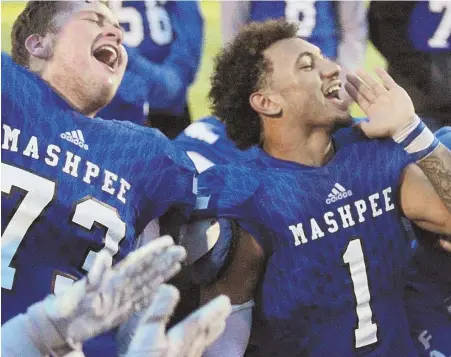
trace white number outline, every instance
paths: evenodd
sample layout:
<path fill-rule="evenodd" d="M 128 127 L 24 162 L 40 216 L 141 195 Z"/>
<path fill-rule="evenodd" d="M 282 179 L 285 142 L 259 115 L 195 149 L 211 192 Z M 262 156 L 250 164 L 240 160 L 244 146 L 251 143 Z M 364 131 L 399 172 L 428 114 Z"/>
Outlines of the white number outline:
<path fill-rule="evenodd" d="M 356 312 L 358 320 L 358 326 L 355 330 L 355 347 L 358 348 L 373 344 L 378 341 L 377 334 L 378 328 L 377 324 L 372 322 L 373 315 L 370 304 L 371 297 L 370 294 L 367 274 L 363 251 L 360 239 L 355 239 L 350 241 L 343 255 L 343 261 L 348 264 L 352 282 L 354 295 L 356 299 Z"/>
<path fill-rule="evenodd" d="M 10 266 L 26 234 L 33 223 L 54 200 L 57 187 L 55 183 L 38 175 L 17 167 L 2 163 L 2 193 L 10 194 L 13 186 L 27 192 L 9 221 L 1 237 L 2 257 L 2 287 L 12 291 L 16 269 Z M 111 257 L 111 261 L 118 251 L 120 242 L 125 238 L 126 225 L 121 219 L 115 208 L 92 197 L 86 197 L 78 202 L 75 206 L 71 221 L 80 226 L 90 231 L 96 223 L 106 228 L 106 232 L 103 239 L 104 245 L 100 250 L 106 250 Z M 90 250 L 84 260 L 82 269 L 88 271 L 98 252 Z M 52 280 L 53 292 L 60 290 L 58 286 L 58 277 L 69 277 L 65 275 L 56 273 Z"/>
<path fill-rule="evenodd" d="M 286 1 L 285 10 L 285 17 L 288 22 L 295 23 L 299 25 L 299 29 L 296 35 L 303 38 L 309 38 L 312 34 L 316 26 L 316 17 L 317 13 L 315 5 L 315 0 L 306 0 L 302 1 Z M 301 13 L 304 15 L 302 21 L 298 20 Z"/>
<path fill-rule="evenodd" d="M 436 13 L 442 13 L 442 11 L 445 11 L 439 25 L 433 35 L 428 41 L 428 45 L 432 48 L 447 48 L 449 45 L 448 40 L 451 35 L 451 2 L 447 1 L 438 1 L 429 1 L 429 11 Z"/>

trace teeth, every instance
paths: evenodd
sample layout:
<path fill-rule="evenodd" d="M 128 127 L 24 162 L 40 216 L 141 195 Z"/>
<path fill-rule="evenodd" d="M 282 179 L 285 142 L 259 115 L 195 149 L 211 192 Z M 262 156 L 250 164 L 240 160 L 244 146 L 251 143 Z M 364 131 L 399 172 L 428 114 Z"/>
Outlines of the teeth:
<path fill-rule="evenodd" d="M 112 46 L 110 45 L 104 45 L 100 47 L 93 53 L 95 54 L 99 52 L 100 51 L 105 50 L 111 53 L 112 56 L 108 64 L 110 65 L 114 63 L 117 60 L 118 56 L 117 50 Z"/>
<path fill-rule="evenodd" d="M 324 94 L 328 95 L 332 93 L 332 92 L 339 91 L 341 89 L 340 85 L 335 85 L 331 87 L 326 91 L 326 93 Z"/>

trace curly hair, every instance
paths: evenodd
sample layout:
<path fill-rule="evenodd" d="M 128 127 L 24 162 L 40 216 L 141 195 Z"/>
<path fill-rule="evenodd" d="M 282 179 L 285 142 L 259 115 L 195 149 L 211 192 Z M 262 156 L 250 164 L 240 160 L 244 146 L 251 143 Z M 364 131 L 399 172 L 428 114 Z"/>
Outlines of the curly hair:
<path fill-rule="evenodd" d="M 212 106 L 213 113 L 226 124 L 227 135 L 234 141 L 238 148 L 245 149 L 260 143 L 261 131 L 261 124 L 259 114 L 253 110 L 249 102 L 250 95 L 267 84 L 267 80 L 272 71 L 272 67 L 270 61 L 264 57 L 263 52 L 274 43 L 281 40 L 296 37 L 298 25 L 282 20 L 270 20 L 259 23 L 251 23 L 245 26 L 231 43 L 226 45 L 216 58 L 213 74 L 211 78 L 211 87 L 209 96 Z"/>
<path fill-rule="evenodd" d="M 15 62 L 27 68 L 29 64 L 30 55 L 25 46 L 25 42 L 28 37 L 33 34 L 37 34 L 44 36 L 49 32 L 55 30 L 53 20 L 57 13 L 62 10 L 64 6 L 66 6 L 71 2 L 65 1 L 29 1 L 25 8 L 17 18 L 14 23 L 11 31 L 12 57 Z M 104 4 L 109 7 L 109 1 L 100 1 Z"/>

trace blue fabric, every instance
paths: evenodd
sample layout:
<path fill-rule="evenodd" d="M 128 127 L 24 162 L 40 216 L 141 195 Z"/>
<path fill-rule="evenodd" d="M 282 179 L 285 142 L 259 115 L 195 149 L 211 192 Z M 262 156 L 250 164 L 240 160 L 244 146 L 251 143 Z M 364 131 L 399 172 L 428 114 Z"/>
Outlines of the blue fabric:
<path fill-rule="evenodd" d="M 199 196 L 208 197 L 208 204 L 197 211 L 196 215 L 208 217 L 212 215 L 236 220 L 258 240 L 267 256 L 266 269 L 255 298 L 251 356 L 327 356 L 333 351 L 333 356 L 416 356 L 416 351 L 409 334 L 403 296 L 406 269 L 410 253 L 408 240 L 399 238 L 404 235 L 398 198 L 401 173 L 410 160 L 404 150 L 392 140 L 368 140 L 355 129 L 345 129 L 335 135 L 336 156 L 324 167 L 311 167 L 276 159 L 261 151 L 253 163 L 248 161 L 245 167 L 238 165 L 215 166 L 200 174 L 198 184 Z M 360 348 L 356 347 L 355 331 L 357 326 L 356 298 L 350 268 L 344 257 L 352 242 L 361 244 L 362 256 L 359 261 L 364 260 L 370 299 L 369 304 L 372 314 L 372 323 L 377 324 L 377 342 Z M 327 198 L 342 189 L 351 193 L 329 204 Z M 365 207 L 364 212 L 359 215 L 357 207 Z M 359 296 L 365 286 L 359 285 Z M 350 211 L 350 218 L 346 218 L 346 210 Z"/>
<path fill-rule="evenodd" d="M 76 112 L 41 79 L 13 62 L 10 57 L 2 53 L 2 211 L 2 323 L 19 313 L 25 312 L 28 306 L 58 289 L 62 281 L 70 282 L 84 276 L 95 253 L 107 246 L 117 262 L 134 248 L 135 240 L 150 220 L 160 216 L 170 209 L 177 209 L 188 219 L 196 201 L 193 184 L 195 171 L 188 157 L 157 130 L 141 127 L 131 123 L 89 118 Z M 20 230 L 28 226 L 25 233 Z"/>
<path fill-rule="evenodd" d="M 411 262 L 405 294 L 406 307 L 409 319 L 411 335 L 421 356 L 442 356 L 447 356 L 451 355 L 451 342 L 449 338 L 451 334 L 451 274 L 451 255 L 435 245 L 440 236 L 433 233 L 424 231 L 417 228 L 415 231 L 417 239 L 413 245 L 413 257 Z M 441 128 L 436 132 L 436 136 L 445 147 L 451 148 L 451 126 Z"/>
<path fill-rule="evenodd" d="M 251 1 L 251 10 L 250 17 L 251 21 L 263 21 L 269 19 L 285 18 L 287 21 L 298 22 L 301 30 L 299 36 L 320 48 L 325 56 L 334 59 L 337 57 L 338 45 L 340 38 L 340 33 L 337 14 L 334 2 L 328 1 L 305 1 L 301 2 L 287 1 Z"/>
<path fill-rule="evenodd" d="M 187 102 L 186 98 L 189 85 L 194 81 L 202 54 L 203 40 L 203 19 L 196 1 L 156 1 L 154 5 L 144 1 L 128 1 L 122 3 L 125 9 L 132 8 L 138 11 L 143 40 L 136 46 L 132 47 L 125 36 L 124 42 L 129 56 L 129 60 L 126 73 L 116 96 L 111 103 L 99 113 L 102 118 L 133 121 L 138 124 L 143 124 L 145 119 L 145 107 L 149 106 L 151 110 L 161 110 L 176 115 L 182 114 Z M 152 13 L 168 16 L 168 23 L 163 26 L 163 22 L 159 23 L 159 29 L 167 33 L 165 38 L 159 39 L 152 30 L 150 22 Z M 120 22 L 126 32 L 131 30 L 129 23 Z M 158 12 L 150 11 L 150 7 Z"/>

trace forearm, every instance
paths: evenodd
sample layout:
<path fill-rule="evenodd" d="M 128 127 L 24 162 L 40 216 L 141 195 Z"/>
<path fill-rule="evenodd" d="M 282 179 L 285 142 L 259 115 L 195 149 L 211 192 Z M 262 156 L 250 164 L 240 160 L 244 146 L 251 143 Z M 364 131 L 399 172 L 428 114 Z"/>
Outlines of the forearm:
<path fill-rule="evenodd" d="M 451 211 L 451 153 L 444 145 L 440 144 L 429 156 L 417 162 L 418 165 L 431 182 L 434 188 L 450 213 Z"/>
<path fill-rule="evenodd" d="M 221 23 L 222 43 L 226 44 L 232 40 L 233 40 L 236 35 L 239 31 L 243 25 L 247 23 L 249 19 L 250 5 L 250 1 L 221 1 Z"/>
<path fill-rule="evenodd" d="M 368 39 L 367 11 L 367 7 L 365 3 L 360 1 L 340 1 L 338 4 L 338 10 L 341 33 L 341 40 L 338 49 L 338 62 L 343 69 L 343 73 L 355 72 L 359 67 L 363 66 Z"/>
<path fill-rule="evenodd" d="M 1 328 L 2 340 L 1 351 L 4 356 L 13 357 L 43 357 L 52 353 L 53 356 L 65 356 L 69 353 L 73 352 L 80 353 L 72 356 L 75 357 L 83 356 L 81 349 L 73 350 L 68 346 L 48 318 L 42 312 L 42 302 L 33 305 L 28 309 L 29 313 L 20 314 L 5 323 Z"/>

